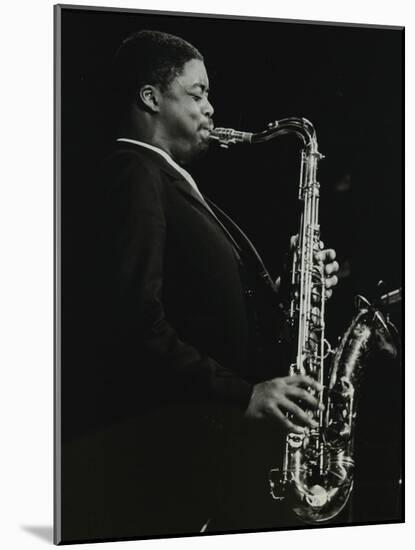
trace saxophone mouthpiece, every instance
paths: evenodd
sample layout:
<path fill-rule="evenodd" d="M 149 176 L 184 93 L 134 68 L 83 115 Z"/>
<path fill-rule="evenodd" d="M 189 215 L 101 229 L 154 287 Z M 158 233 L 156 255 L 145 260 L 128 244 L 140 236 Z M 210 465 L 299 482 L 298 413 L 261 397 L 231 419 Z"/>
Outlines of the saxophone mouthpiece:
<path fill-rule="evenodd" d="M 229 144 L 244 143 L 251 143 L 253 134 L 249 132 L 238 131 L 230 128 L 217 127 L 212 130 L 209 137 L 211 141 L 224 148 L 229 148 Z"/>

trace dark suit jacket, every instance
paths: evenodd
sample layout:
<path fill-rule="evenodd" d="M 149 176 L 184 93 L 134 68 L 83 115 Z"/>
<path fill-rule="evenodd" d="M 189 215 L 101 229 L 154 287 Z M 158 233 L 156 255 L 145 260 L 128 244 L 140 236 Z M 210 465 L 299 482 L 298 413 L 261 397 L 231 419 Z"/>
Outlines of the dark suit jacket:
<path fill-rule="evenodd" d="M 218 209 L 212 212 L 177 171 L 157 153 L 134 144 L 117 143 L 117 147 L 105 165 L 99 183 L 104 203 L 99 209 L 104 214 L 99 224 L 100 242 L 98 275 L 94 282 L 98 353 L 94 365 L 88 366 L 92 394 L 90 416 L 96 413 L 97 422 L 93 432 L 71 444 L 67 454 L 67 481 L 68 537 L 73 540 L 81 538 L 139 536 L 197 532 L 218 504 L 226 475 L 226 456 L 229 451 L 230 436 L 237 428 L 250 399 L 253 382 L 267 378 L 266 354 L 262 354 L 260 312 L 254 296 L 269 295 L 269 285 L 264 285 L 264 273 L 249 245 Z"/>
<path fill-rule="evenodd" d="M 174 399 L 209 400 L 245 409 L 251 394 L 251 377 L 255 377 L 254 356 L 257 336 L 254 316 L 247 295 L 253 291 L 252 275 L 241 256 L 240 247 L 202 202 L 186 180 L 157 153 L 132 144 L 120 143 L 106 168 L 107 197 L 105 250 L 107 287 L 104 295 L 113 299 L 111 306 L 128 368 L 137 375 L 137 381 L 144 377 L 154 381 L 166 380 L 169 395 L 159 396 L 166 400 L 175 391 Z M 151 405 L 157 396 L 149 395 Z"/>

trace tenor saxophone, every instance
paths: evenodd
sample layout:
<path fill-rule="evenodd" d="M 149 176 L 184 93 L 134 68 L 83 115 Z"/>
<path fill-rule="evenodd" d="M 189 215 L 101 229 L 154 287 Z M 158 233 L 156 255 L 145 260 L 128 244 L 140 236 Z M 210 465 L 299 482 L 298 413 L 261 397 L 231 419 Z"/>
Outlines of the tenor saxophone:
<path fill-rule="evenodd" d="M 295 134 L 302 143 L 298 198 L 302 206 L 297 243 L 294 247 L 291 277 L 291 294 L 287 315 L 293 349 L 289 375 L 306 375 L 318 381 L 326 389 L 315 396 L 322 407 L 308 413 L 318 427 L 309 429 L 303 434 L 289 433 L 286 437 L 282 467 L 269 470 L 269 485 L 272 498 L 279 501 L 286 501 L 295 514 L 306 523 L 317 524 L 331 520 L 343 510 L 352 492 L 355 466 L 354 447 L 357 400 L 361 373 L 371 352 L 376 346 L 396 356 L 396 349 L 387 321 L 380 311 L 361 296 L 356 298 L 357 311 L 335 351 L 330 345 L 325 335 L 325 279 L 324 266 L 317 253 L 320 249 L 319 203 L 320 197 L 320 185 L 317 179 L 318 162 L 325 157 L 319 152 L 315 128 L 306 118 L 286 118 L 269 124 L 267 129 L 258 133 L 244 132 L 226 128 L 214 128 L 210 139 L 225 148 L 238 143 L 254 144 L 268 141 L 285 134 Z"/>

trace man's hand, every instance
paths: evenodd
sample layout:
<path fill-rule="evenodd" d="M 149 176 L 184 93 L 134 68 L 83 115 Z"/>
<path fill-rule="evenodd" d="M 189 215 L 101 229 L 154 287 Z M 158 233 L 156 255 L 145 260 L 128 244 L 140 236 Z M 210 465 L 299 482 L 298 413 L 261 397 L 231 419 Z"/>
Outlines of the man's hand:
<path fill-rule="evenodd" d="M 315 259 L 324 265 L 325 283 L 326 290 L 325 295 L 326 299 L 330 298 L 333 292 L 333 288 L 338 284 L 338 278 L 336 274 L 339 270 L 339 265 L 337 261 L 335 261 L 336 257 L 336 251 L 333 249 L 324 249 L 324 243 L 320 240 L 319 245 L 320 250 L 315 253 Z M 290 240 L 290 247 L 293 252 L 298 243 L 298 235 L 293 235 Z"/>
<path fill-rule="evenodd" d="M 305 428 L 310 428 L 317 427 L 315 422 L 305 411 L 319 408 L 319 403 L 317 397 L 312 394 L 320 392 L 323 388 L 318 382 L 307 376 L 303 375 L 295 375 L 281 378 L 275 378 L 271 380 L 259 383 L 255 385 L 253 391 L 245 416 L 252 419 L 261 419 L 274 421 L 280 424 L 287 432 L 304 433 Z"/>
<path fill-rule="evenodd" d="M 333 249 L 324 249 L 324 244 L 320 241 L 320 247 L 322 250 L 316 253 L 316 259 L 322 262 L 324 266 L 325 276 L 325 285 L 326 287 L 325 296 L 327 299 L 331 297 L 333 290 L 332 290 L 338 283 L 338 278 L 336 274 L 339 270 L 339 265 L 337 261 L 335 261 L 336 255 L 336 251 Z"/>

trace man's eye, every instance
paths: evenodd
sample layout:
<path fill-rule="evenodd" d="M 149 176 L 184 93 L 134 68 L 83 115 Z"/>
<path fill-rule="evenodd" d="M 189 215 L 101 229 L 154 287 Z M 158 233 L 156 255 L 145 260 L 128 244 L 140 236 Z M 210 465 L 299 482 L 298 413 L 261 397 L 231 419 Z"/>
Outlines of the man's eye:
<path fill-rule="evenodd" d="M 192 96 L 195 100 L 196 101 L 201 101 L 203 100 L 203 96 L 198 95 L 194 94 L 192 94 Z"/>

